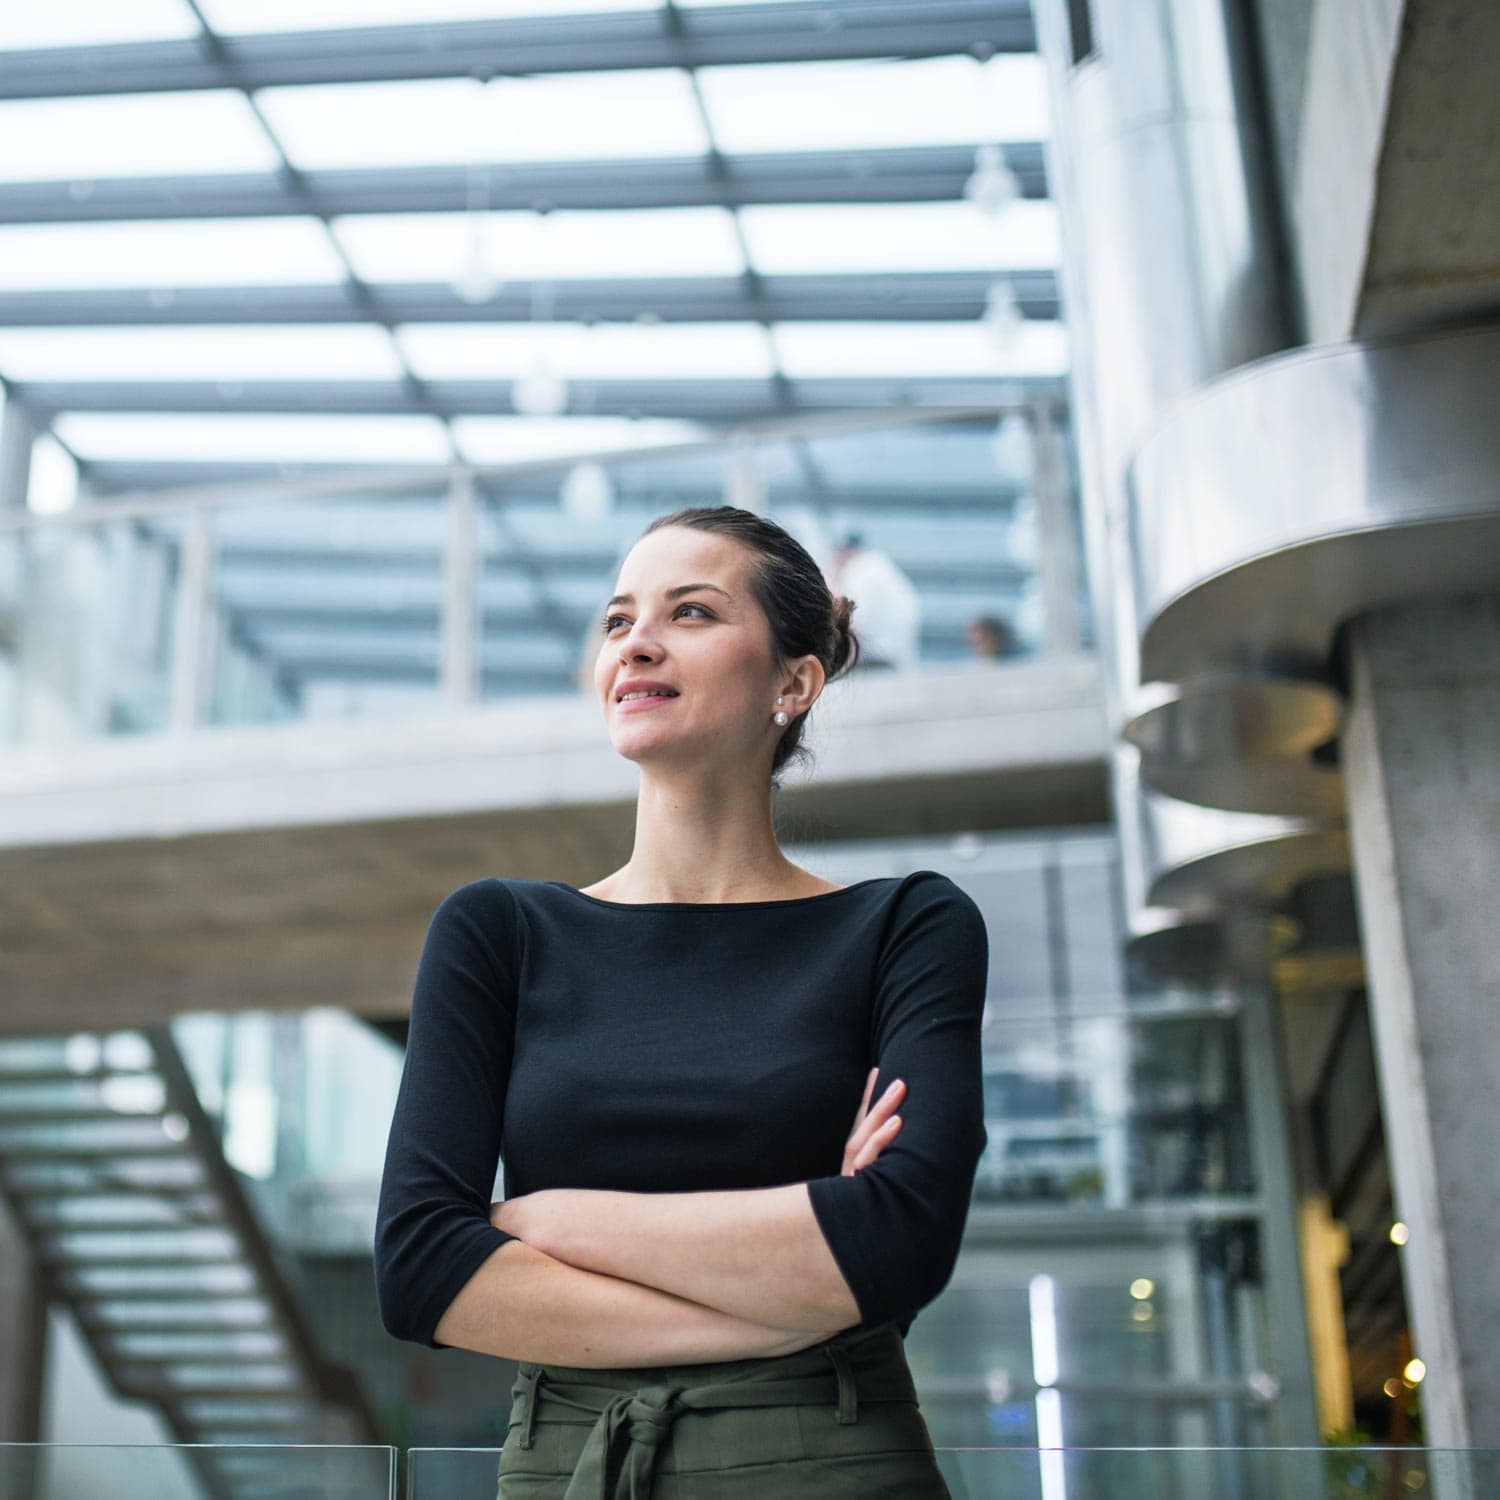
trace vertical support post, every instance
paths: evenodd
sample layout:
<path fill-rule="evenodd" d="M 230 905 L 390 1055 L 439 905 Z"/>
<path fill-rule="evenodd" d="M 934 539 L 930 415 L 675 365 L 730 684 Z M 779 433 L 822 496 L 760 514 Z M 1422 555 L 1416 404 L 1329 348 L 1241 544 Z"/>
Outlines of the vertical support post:
<path fill-rule="evenodd" d="M 1051 404 L 1039 401 L 1031 408 L 1029 424 L 1033 451 L 1033 482 L 1039 538 L 1039 563 L 1043 602 L 1045 651 L 1049 654 L 1078 652 L 1082 637 L 1078 608 L 1079 561 L 1072 523 L 1068 471 L 1061 430 Z"/>
<path fill-rule="evenodd" d="M 1431 598 L 1372 610 L 1353 621 L 1349 637 L 1352 689 L 1342 747 L 1356 890 L 1395 1202 L 1410 1235 L 1400 1254 L 1418 1354 L 1427 1370 L 1422 1385 L 1426 1443 L 1437 1449 L 1484 1449 L 1500 1444 L 1500 1281 L 1494 1254 L 1500 1223 L 1493 1086 L 1500 1067 L 1500 952 L 1495 923 L 1496 850 L 1500 848 L 1500 596 Z M 1456 1466 L 1441 1495 L 1469 1493 L 1470 1478 Z"/>
<path fill-rule="evenodd" d="M 215 617 L 210 596 L 213 572 L 214 536 L 210 510 L 200 506 L 192 510 L 182 540 L 177 572 L 171 712 L 171 733 L 189 734 L 206 721 L 206 702 L 213 661 L 213 643 L 209 637 L 209 627 Z"/>
<path fill-rule="evenodd" d="M 0 1195 L 0 1443 L 37 1443 L 41 1436 L 48 1305 L 43 1285 L 21 1225 L 4 1197 Z"/>
<path fill-rule="evenodd" d="M 1239 1002 L 1241 1065 L 1251 1155 L 1260 1204 L 1260 1254 L 1267 1305 L 1267 1323 L 1278 1393 L 1272 1425 L 1272 1442 L 1281 1447 L 1319 1447 L 1320 1441 L 1297 1228 L 1294 1154 L 1288 1107 L 1290 1089 L 1286 1073 L 1277 998 L 1270 982 L 1270 952 L 1265 914 L 1238 903 L 1226 919 L 1226 939 Z"/>
<path fill-rule="evenodd" d="M 0 515 L 19 514 L 26 509 L 33 450 L 37 435 L 37 428 L 29 412 L 12 397 L 6 400 L 0 419 Z"/>
<path fill-rule="evenodd" d="M 441 694 L 446 703 L 454 708 L 472 706 L 477 696 L 478 646 L 476 624 L 476 548 L 478 499 L 472 473 L 464 469 L 454 474 L 447 496 L 447 544 L 445 553 L 441 663 Z"/>

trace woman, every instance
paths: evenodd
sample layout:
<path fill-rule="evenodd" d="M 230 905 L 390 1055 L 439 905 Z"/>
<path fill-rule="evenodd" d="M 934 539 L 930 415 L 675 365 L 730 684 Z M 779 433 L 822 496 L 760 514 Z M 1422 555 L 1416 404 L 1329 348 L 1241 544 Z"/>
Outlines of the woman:
<path fill-rule="evenodd" d="M 460 1346 L 520 1362 L 499 1473 L 499 1500 L 760 1497 L 947 1497 L 903 1352 L 910 1320 L 950 1279 L 985 1138 L 979 1041 L 989 948 L 978 906 L 948 878 L 932 870 L 832 886 L 785 859 L 776 840 L 770 794 L 826 681 L 849 665 L 851 600 L 833 598 L 813 559 L 783 528 L 740 508 L 684 509 L 654 521 L 626 556 L 602 622 L 595 683 L 614 749 L 640 768 L 634 849 L 627 864 L 587 889 L 518 878 L 477 879 L 447 896 L 432 917 L 414 988 L 407 1056 L 387 1149 L 375 1237 L 377 1291 L 387 1331 L 432 1347 Z M 503 1139 L 505 1201 L 489 1203 Z"/>

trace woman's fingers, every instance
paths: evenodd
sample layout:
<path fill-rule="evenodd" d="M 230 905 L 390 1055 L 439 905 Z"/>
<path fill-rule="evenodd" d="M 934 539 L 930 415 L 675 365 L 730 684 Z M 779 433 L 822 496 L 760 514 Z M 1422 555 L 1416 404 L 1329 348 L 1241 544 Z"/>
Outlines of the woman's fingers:
<path fill-rule="evenodd" d="M 899 1104 L 905 1092 L 904 1082 L 896 1079 L 880 1096 L 866 1115 L 863 1103 L 860 1116 L 856 1116 L 856 1124 L 849 1137 L 849 1144 L 860 1146 L 873 1130 L 879 1127 Z M 867 1084 L 866 1098 L 870 1090 Z"/>
<path fill-rule="evenodd" d="M 861 1101 L 855 1117 L 856 1130 L 863 1120 L 869 1104 L 871 1094 L 878 1072 L 878 1068 L 872 1068 L 867 1075 L 867 1081 L 863 1092 Z"/>
<path fill-rule="evenodd" d="M 879 1128 L 856 1154 L 851 1166 L 854 1172 L 872 1164 L 879 1156 L 881 1152 L 900 1131 L 902 1124 L 901 1117 L 895 1114 Z"/>
<path fill-rule="evenodd" d="M 866 1107 L 876 1074 L 872 1071 L 866 1087 L 864 1100 L 855 1126 L 846 1141 L 844 1156 L 843 1173 L 849 1175 L 873 1162 L 901 1128 L 900 1117 L 894 1114 L 905 1093 L 904 1080 L 894 1080 L 867 1112 Z"/>

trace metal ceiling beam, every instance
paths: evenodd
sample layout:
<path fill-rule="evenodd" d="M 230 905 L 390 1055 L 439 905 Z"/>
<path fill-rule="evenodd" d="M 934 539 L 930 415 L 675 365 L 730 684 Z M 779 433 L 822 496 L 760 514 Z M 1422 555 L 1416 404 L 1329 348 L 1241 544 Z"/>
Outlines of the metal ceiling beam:
<path fill-rule="evenodd" d="M 392 636 L 402 632 L 431 636 L 441 627 L 440 605 L 407 604 L 387 610 L 368 605 L 352 606 L 343 604 L 311 605 L 248 597 L 241 591 L 235 605 L 246 629 L 257 637 L 273 631 L 353 632 L 364 628 Z M 1022 590 L 1033 575 L 1030 570 L 1002 560 L 983 569 L 903 568 L 916 587 L 951 597 L 955 592 L 1014 593 Z M 543 637 L 535 612 L 522 608 L 490 608 L 482 610 L 480 625 L 487 632 L 525 633 Z M 327 575 L 345 577 L 358 570 L 357 559 L 347 556 L 292 558 L 304 567 L 328 562 Z M 606 557 L 590 574 L 590 593 L 602 593 L 614 559 Z M 594 616 L 593 602 L 563 609 L 575 631 Z M 560 581 L 555 557 L 542 557 L 553 585 Z"/>
<path fill-rule="evenodd" d="M 531 210 L 541 202 L 560 210 L 609 210 L 731 205 L 932 202 L 958 199 L 974 164 L 974 145 L 724 156 L 725 178 L 717 181 L 703 156 L 614 162 L 496 163 L 481 170 L 488 180 L 488 207 L 496 211 Z M 290 216 L 312 211 L 328 217 L 363 214 L 464 211 L 470 203 L 470 167 L 437 165 L 423 168 L 385 167 L 301 172 L 296 191 L 277 173 L 235 173 L 0 184 L 0 224 Z M 1048 188 L 1041 142 L 1004 145 L 1002 152 L 1027 198 L 1045 198 Z"/>
<path fill-rule="evenodd" d="M 424 381 L 425 406 L 400 381 L 92 381 L 11 383 L 16 397 L 32 411 L 49 418 L 66 413 L 196 413 L 437 414 L 444 417 L 513 414 L 510 380 Z M 876 377 L 788 379 L 787 392 L 794 408 L 817 410 L 903 408 L 916 404 L 988 408 L 1012 403 L 1017 397 L 1059 399 L 1066 393 L 1065 379 L 997 375 L 990 377 Z M 738 422 L 786 414 L 787 406 L 772 379 L 681 379 L 594 382 L 593 414 Z"/>
<path fill-rule="evenodd" d="M 106 499 L 117 493 L 170 489 L 188 484 L 244 484 L 291 483 L 320 474 L 349 474 L 349 463 L 227 463 L 210 460 L 130 459 L 95 459 L 83 466 L 91 498 Z M 997 507 L 1011 508 L 1027 491 L 1011 484 L 980 487 L 943 486 L 925 478 L 919 483 L 922 517 L 993 513 Z M 703 484 L 674 483 L 663 470 L 670 460 L 655 459 L 655 470 L 636 493 L 630 460 L 611 464 L 617 505 L 681 501 L 683 505 L 703 497 Z M 866 486 L 829 485 L 829 495 L 839 503 L 863 511 L 906 510 L 914 505 L 913 487 L 890 482 L 876 489 Z M 490 479 L 490 488 L 515 504 L 555 501 L 559 478 L 567 460 L 559 459 L 555 473 L 518 475 L 512 480 Z M 447 472 L 436 468 L 428 485 L 415 481 L 398 499 L 425 494 L 440 502 L 447 487 Z M 772 480 L 765 489 L 774 503 L 798 496 L 798 486 Z M 243 548 L 226 542 L 222 555 L 242 562 Z M 411 552 L 403 552 L 394 570 L 413 566 Z M 361 552 L 360 565 L 373 565 L 368 552 Z M 371 495 L 368 501 L 375 505 L 387 496 Z M 649 460 L 643 456 L 636 468 L 649 468 Z M 308 498 L 306 504 L 320 504 L 317 498 Z"/>
<path fill-rule="evenodd" d="M 873 0 L 857 5 L 816 0 L 790 0 L 783 4 L 682 10 L 680 26 L 669 25 L 664 10 L 567 16 L 443 22 L 222 37 L 223 60 L 199 39 L 42 49 L 0 57 L 0 100 L 208 89 L 225 86 L 224 59 L 233 64 L 236 85 L 252 89 L 296 85 L 566 73 L 612 70 L 943 56 L 963 53 L 1034 52 L 1036 41 L 1028 0 L 922 0 L 921 4 Z"/>
<path fill-rule="evenodd" d="M 686 277 L 563 281 L 556 284 L 553 318 L 565 322 L 626 322 L 646 318 L 667 322 L 773 321 L 971 321 L 980 317 L 989 287 L 996 279 L 1008 282 L 1025 317 L 1053 322 L 1061 317 L 1057 272 L 1047 269 L 992 272 L 929 272 L 761 277 L 759 300 L 752 307 L 740 277 Z M 480 305 L 463 301 L 445 283 L 367 284 L 368 299 L 357 301 L 343 285 L 232 288 L 114 289 L 0 292 L 0 327 L 186 326 L 236 324 L 467 323 L 523 323 L 532 320 L 532 282 L 522 281 L 504 286 L 495 298 Z"/>

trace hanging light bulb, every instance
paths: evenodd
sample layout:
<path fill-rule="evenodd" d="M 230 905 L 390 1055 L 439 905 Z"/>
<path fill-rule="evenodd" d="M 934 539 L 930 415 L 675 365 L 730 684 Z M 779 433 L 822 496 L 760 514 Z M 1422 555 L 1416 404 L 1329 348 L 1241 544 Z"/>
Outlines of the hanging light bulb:
<path fill-rule="evenodd" d="M 532 417 L 554 417 L 562 415 L 568 407 L 569 391 L 567 381 L 553 367 L 545 355 L 536 359 L 531 368 L 514 382 L 511 389 L 512 403 L 517 413 Z"/>
<path fill-rule="evenodd" d="M 473 213 L 470 217 L 468 240 L 463 257 L 451 284 L 451 289 L 460 300 L 470 304 L 479 304 L 492 300 L 503 284 L 492 267 L 485 227 L 481 215 Z"/>
<path fill-rule="evenodd" d="M 573 465 L 564 477 L 559 494 L 560 507 L 571 519 L 584 523 L 601 521 L 609 515 L 614 505 L 614 488 L 608 471 L 603 464 L 591 459 Z"/>
<path fill-rule="evenodd" d="M 1021 184 L 1017 175 L 1006 163 L 999 145 L 988 144 L 977 147 L 974 167 L 963 188 L 965 199 L 977 210 L 988 216 L 998 216 L 1021 195 Z"/>
<path fill-rule="evenodd" d="M 450 285 L 455 295 L 467 303 L 478 304 L 491 300 L 501 288 L 502 282 L 493 269 L 490 257 L 486 223 L 489 205 L 489 174 L 487 168 L 474 164 L 468 170 L 466 196 L 466 217 L 467 239 L 464 252 Z"/>
<path fill-rule="evenodd" d="M 981 320 L 997 350 L 1004 352 L 1008 350 L 1020 332 L 1023 316 L 1014 292 L 1009 282 L 998 278 L 989 287 Z"/>
<path fill-rule="evenodd" d="M 1001 415 L 990 439 L 990 454 L 997 470 L 1006 475 L 1024 476 L 1029 473 L 1032 460 L 1030 437 L 1027 422 L 1021 412 L 1007 411 Z"/>

